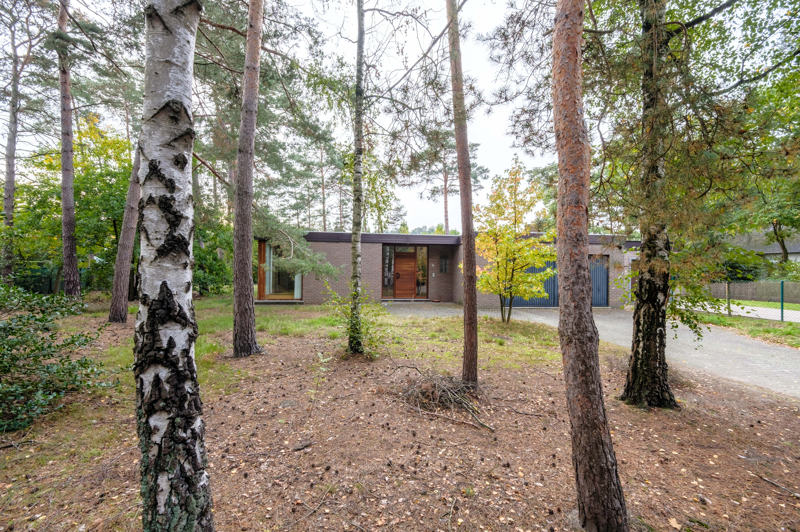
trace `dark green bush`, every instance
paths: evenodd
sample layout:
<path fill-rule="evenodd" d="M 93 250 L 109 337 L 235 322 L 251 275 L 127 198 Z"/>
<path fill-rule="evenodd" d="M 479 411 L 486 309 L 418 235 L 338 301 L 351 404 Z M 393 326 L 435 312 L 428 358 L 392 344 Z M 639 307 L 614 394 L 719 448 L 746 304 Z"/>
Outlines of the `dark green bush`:
<path fill-rule="evenodd" d="M 32 293 L 0 283 L 0 432 L 16 430 L 26 427 L 39 416 L 60 406 L 58 402 L 67 392 L 76 391 L 99 385 L 103 371 L 98 364 L 86 357 L 76 358 L 72 356 L 76 349 L 87 345 L 97 337 L 85 334 L 58 335 L 54 321 L 59 318 L 80 313 L 84 307 L 81 301 L 61 296 L 45 296 Z"/>

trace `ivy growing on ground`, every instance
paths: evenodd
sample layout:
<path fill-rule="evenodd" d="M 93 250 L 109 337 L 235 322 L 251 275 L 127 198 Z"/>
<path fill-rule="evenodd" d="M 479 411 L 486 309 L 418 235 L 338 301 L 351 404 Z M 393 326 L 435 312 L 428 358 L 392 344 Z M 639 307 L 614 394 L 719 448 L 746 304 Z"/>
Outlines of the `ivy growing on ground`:
<path fill-rule="evenodd" d="M 68 392 L 78 391 L 99 385 L 101 378 L 105 373 L 98 364 L 89 358 L 72 356 L 78 348 L 86 346 L 96 339 L 97 335 L 78 334 L 70 335 L 59 334 L 54 320 L 68 316 L 80 314 L 84 304 L 79 300 L 62 296 L 44 296 L 28 292 L 16 287 L 0 284 L 0 432 L 19 430 L 29 425 L 38 417 L 60 406 L 59 401 Z"/>

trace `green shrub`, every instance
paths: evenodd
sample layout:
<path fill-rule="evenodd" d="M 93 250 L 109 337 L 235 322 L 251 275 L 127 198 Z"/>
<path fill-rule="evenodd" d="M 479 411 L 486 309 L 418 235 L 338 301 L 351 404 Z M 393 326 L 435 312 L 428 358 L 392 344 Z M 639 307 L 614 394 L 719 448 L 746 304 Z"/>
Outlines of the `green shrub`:
<path fill-rule="evenodd" d="M 368 302 L 363 289 L 360 296 L 361 310 L 361 319 L 360 328 L 353 325 L 351 302 L 352 294 L 352 286 L 349 294 L 345 296 L 340 295 L 332 289 L 326 280 L 325 285 L 328 299 L 325 305 L 329 308 L 334 317 L 345 327 L 349 335 L 351 330 L 360 330 L 361 337 L 360 342 L 364 349 L 364 355 L 369 358 L 377 358 L 379 351 L 388 344 L 389 335 L 385 326 L 380 322 L 379 318 L 388 314 L 387 310 L 380 304 Z"/>
<path fill-rule="evenodd" d="M 81 333 L 68 336 L 57 334 L 54 320 L 66 316 L 79 314 L 84 307 L 81 301 L 62 296 L 45 296 L 28 292 L 16 287 L 0 284 L 0 432 L 16 430 L 26 427 L 39 416 L 53 409 L 57 401 L 68 392 L 81 390 L 100 384 L 98 379 L 104 373 L 94 361 L 85 357 L 75 358 L 70 356 L 76 349 L 87 345 L 97 337 Z"/>

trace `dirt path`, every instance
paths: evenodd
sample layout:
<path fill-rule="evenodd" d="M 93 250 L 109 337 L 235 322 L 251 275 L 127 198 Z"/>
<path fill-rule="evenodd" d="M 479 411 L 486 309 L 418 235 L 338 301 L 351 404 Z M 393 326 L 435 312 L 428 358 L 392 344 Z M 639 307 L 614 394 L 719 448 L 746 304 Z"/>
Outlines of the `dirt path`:
<path fill-rule="evenodd" d="M 697 343 L 688 327 L 680 326 L 676 330 L 668 331 L 667 356 L 669 364 L 687 367 L 788 395 L 800 399 L 800 350 L 794 348 L 769 344 L 719 327 L 712 327 L 704 332 L 704 338 Z M 594 316 L 601 340 L 627 348 L 631 345 L 632 331 L 632 317 L 629 311 L 613 309 L 595 309 Z M 394 314 L 404 316 L 418 315 L 431 317 L 460 315 L 462 311 L 458 305 L 413 303 L 388 305 L 388 309 Z M 558 323 L 558 309 L 514 309 L 512 318 L 542 323 L 556 327 Z M 480 311 L 484 315 L 499 316 L 498 311 Z"/>

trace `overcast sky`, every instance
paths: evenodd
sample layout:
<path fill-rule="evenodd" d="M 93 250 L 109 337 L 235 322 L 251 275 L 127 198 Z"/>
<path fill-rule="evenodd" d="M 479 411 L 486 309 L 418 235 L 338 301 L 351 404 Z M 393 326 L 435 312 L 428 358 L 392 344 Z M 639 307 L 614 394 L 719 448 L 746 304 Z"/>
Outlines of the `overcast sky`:
<path fill-rule="evenodd" d="M 510 107 L 495 107 L 488 116 L 483 109 L 476 113 L 469 125 L 469 140 L 480 144 L 477 163 L 489 169 L 491 177 L 510 168 L 515 152 L 519 157 L 527 167 L 540 166 L 555 161 L 555 156 L 533 158 L 526 156 L 518 149 L 513 148 L 513 138 L 507 134 Z M 474 77 L 485 96 L 490 96 L 493 91 L 495 70 L 489 60 L 487 48 L 475 39 L 478 34 L 487 33 L 502 23 L 505 9 L 505 0 L 468 0 L 461 12 L 460 21 L 472 23 L 472 29 L 469 39 L 462 41 L 462 64 L 465 74 Z M 435 225 L 444 222 L 443 205 L 441 201 L 435 202 L 419 198 L 420 189 L 398 189 L 397 194 L 407 211 L 406 219 L 410 228 Z M 313 16 L 323 20 L 322 31 L 333 34 L 341 27 L 347 36 L 355 37 L 355 6 L 347 2 L 342 5 L 333 5 L 325 14 L 314 9 Z M 429 9 L 431 32 L 436 36 L 446 25 L 445 0 L 425 0 L 424 5 Z M 450 228 L 461 230 L 459 197 L 452 196 L 449 203 Z M 338 52 L 346 56 L 348 47 L 352 48 L 352 55 L 355 56 L 355 44 L 342 40 L 335 44 Z M 472 198 L 475 203 L 484 203 L 488 195 L 489 185 L 488 180 L 483 189 Z M 312 15 L 309 4 L 298 1 L 295 5 Z M 419 52 L 407 51 L 412 62 L 419 56 Z M 409 43 L 409 50 L 413 50 L 416 45 L 415 41 Z M 428 40 L 422 44 L 427 47 Z"/>

